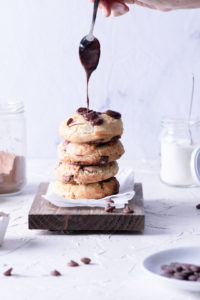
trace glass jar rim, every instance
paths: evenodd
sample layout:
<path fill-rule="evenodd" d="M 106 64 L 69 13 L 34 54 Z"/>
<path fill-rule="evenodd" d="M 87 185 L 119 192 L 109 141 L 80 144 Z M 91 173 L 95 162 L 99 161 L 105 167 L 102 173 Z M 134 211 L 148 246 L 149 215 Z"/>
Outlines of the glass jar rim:
<path fill-rule="evenodd" d="M 177 127 L 181 128 L 185 127 L 200 126 L 200 119 L 189 119 L 191 120 L 180 118 L 176 118 L 164 117 L 161 122 L 161 125 L 164 127 Z"/>
<path fill-rule="evenodd" d="M 24 105 L 22 101 L 16 100 L 4 100 L 0 99 L 0 114 L 16 114 L 23 113 L 24 111 Z"/>

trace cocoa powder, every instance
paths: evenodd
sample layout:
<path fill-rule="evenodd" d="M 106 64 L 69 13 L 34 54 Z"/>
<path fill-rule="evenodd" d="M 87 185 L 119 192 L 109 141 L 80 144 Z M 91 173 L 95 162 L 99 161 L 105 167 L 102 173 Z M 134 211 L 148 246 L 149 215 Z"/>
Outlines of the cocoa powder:
<path fill-rule="evenodd" d="M 0 151 L 0 194 L 4 194 L 17 192 L 22 188 L 25 183 L 25 157 L 17 155 L 16 154 L 3 151 Z"/>

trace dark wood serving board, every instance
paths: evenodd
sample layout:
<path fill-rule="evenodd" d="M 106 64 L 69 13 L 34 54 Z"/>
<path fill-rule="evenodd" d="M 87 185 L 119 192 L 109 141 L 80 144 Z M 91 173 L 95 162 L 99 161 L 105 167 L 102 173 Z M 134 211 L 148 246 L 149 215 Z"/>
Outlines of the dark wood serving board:
<path fill-rule="evenodd" d="M 129 201 L 130 208 L 134 210 L 134 214 L 124 214 L 122 209 L 117 209 L 110 213 L 105 212 L 103 208 L 86 207 L 66 208 L 62 208 L 55 206 L 41 196 L 45 194 L 48 187 L 49 183 L 41 183 L 39 187 L 28 216 L 29 228 L 30 229 L 52 230 L 59 231 L 106 231 L 142 231 L 144 227 L 145 216 L 144 213 L 143 192 L 141 183 L 137 183 L 133 186 L 136 193 L 133 199 Z"/>

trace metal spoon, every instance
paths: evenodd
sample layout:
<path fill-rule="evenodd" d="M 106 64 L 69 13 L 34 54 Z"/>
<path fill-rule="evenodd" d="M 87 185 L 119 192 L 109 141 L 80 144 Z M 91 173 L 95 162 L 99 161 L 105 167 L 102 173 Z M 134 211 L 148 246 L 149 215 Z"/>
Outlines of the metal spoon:
<path fill-rule="evenodd" d="M 97 13 L 98 5 L 100 0 L 95 0 L 94 5 L 92 22 L 90 30 L 88 35 L 85 36 L 81 41 L 79 47 L 79 54 L 80 60 L 86 72 L 87 84 L 87 107 L 89 110 L 89 102 L 88 89 L 89 79 L 92 73 L 97 67 L 99 62 L 100 54 L 101 50 L 100 49 L 100 44 L 98 39 L 94 37 L 93 32 Z"/>
<path fill-rule="evenodd" d="M 190 127 L 191 123 L 192 112 L 193 104 L 194 93 L 195 81 L 194 74 L 192 74 L 192 90 L 190 102 L 189 114 L 188 118 L 189 116 L 188 121 L 188 125 L 190 140 L 190 144 L 193 144 L 193 141 L 191 129 Z"/>
<path fill-rule="evenodd" d="M 98 8 L 98 5 L 100 0 L 95 0 L 94 2 L 93 15 L 91 27 L 88 35 L 87 35 L 82 39 L 80 43 L 79 50 L 82 49 L 82 50 L 88 46 L 88 42 L 89 43 L 95 39 L 94 35 L 93 34 L 94 27 L 96 19 L 97 12 Z"/>

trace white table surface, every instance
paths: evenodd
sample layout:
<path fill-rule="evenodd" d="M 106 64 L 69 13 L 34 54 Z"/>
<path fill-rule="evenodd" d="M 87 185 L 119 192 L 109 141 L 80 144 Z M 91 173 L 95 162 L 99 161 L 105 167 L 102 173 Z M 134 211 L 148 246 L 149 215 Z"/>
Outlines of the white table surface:
<path fill-rule="evenodd" d="M 32 160 L 28 162 L 28 184 L 20 195 L 13 197 L 0 197 L 0 210 L 10 213 L 11 218 L 5 241 L 0 250 L 0 299 L 4 300 L 11 299 L 29 300 L 34 299 L 66 299 L 94 299 L 126 299 L 143 300 L 150 299 L 155 300 L 159 299 L 175 300 L 200 299 L 200 294 L 185 292 L 158 285 L 156 281 L 143 271 L 140 264 L 143 258 L 153 252 L 173 247 L 200 245 L 200 212 L 195 207 L 200 201 L 200 189 L 196 188 L 190 189 L 180 189 L 167 187 L 158 180 L 158 163 L 152 162 L 121 161 L 122 166 L 132 166 L 135 171 L 135 181 L 143 183 L 145 204 L 146 224 L 144 234 L 99 234 L 83 235 L 79 234 L 63 235 L 42 231 L 30 231 L 27 227 L 27 216 L 39 183 L 53 179 L 53 171 L 56 161 Z M 93 264 L 76 268 L 67 267 L 67 262 L 72 259 L 77 261 L 84 256 L 91 257 Z M 14 277 L 4 277 L 1 273 L 9 267 L 13 267 Z M 58 269 L 63 275 L 62 277 L 53 277 L 48 274 L 54 269 Z"/>

